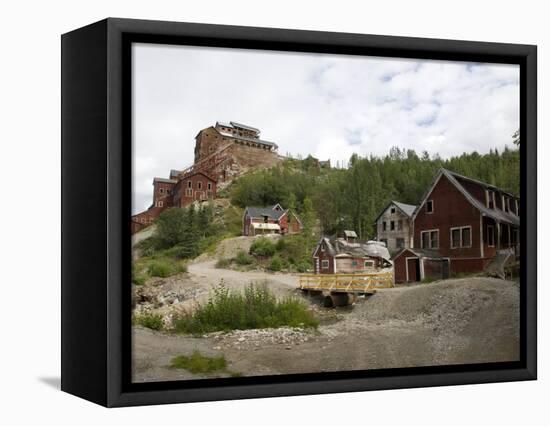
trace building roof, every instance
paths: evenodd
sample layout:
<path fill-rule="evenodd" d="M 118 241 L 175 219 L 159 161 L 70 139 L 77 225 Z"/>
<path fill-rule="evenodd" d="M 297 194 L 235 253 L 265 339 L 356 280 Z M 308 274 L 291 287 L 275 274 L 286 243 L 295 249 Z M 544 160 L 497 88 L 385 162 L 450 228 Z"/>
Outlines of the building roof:
<path fill-rule="evenodd" d="M 259 134 L 260 132 L 261 131 L 257 128 L 247 125 L 241 123 L 233 122 L 235 121 L 230 121 L 230 123 L 233 127 L 238 128 L 239 128 L 255 132 Z"/>
<path fill-rule="evenodd" d="M 173 179 L 169 179 L 157 177 L 155 177 L 153 181 L 153 184 L 157 182 L 165 183 L 176 184 L 177 182 L 177 181 Z"/>
<path fill-rule="evenodd" d="M 357 235 L 355 231 L 351 230 L 344 230 L 343 232 L 346 237 L 357 238 Z"/>
<path fill-rule="evenodd" d="M 399 202 L 395 201 L 393 201 L 393 205 L 394 204 L 407 215 L 407 216 L 412 217 L 413 214 L 417 207 L 416 205 L 412 205 Z"/>
<path fill-rule="evenodd" d="M 171 169 L 170 172 L 170 178 L 175 177 L 176 177 L 183 171 L 179 170 Z"/>
<path fill-rule="evenodd" d="M 458 179 L 465 179 L 489 189 L 492 189 L 504 193 L 513 197 L 513 195 L 494 186 L 466 177 L 443 168 L 441 168 L 434 180 L 434 182 L 428 191 L 427 191 L 415 213 L 415 216 L 441 177 L 441 176 L 445 176 L 465 197 L 475 208 L 479 210 L 482 215 L 489 217 L 499 222 L 519 226 L 520 224 L 520 218 L 516 214 L 505 212 L 497 208 L 491 209 L 486 206 L 476 198 L 460 183 Z"/>
<path fill-rule="evenodd" d="M 200 174 L 204 176 L 211 181 L 216 183 L 218 181 L 204 172 L 200 170 L 194 171 L 192 170 L 180 178 L 182 179 L 180 180 L 186 179 L 193 176 Z"/>
<path fill-rule="evenodd" d="M 326 246 L 328 254 L 334 257 L 345 255 L 357 257 L 374 257 L 383 259 L 389 261 L 391 257 L 388 250 L 385 245 L 376 241 L 369 241 L 366 243 L 351 243 L 342 238 L 338 238 L 334 240 L 324 236 L 319 242 L 318 246 L 324 242 Z"/>
<path fill-rule="evenodd" d="M 380 214 L 376 217 L 375 222 L 379 221 L 378 220 L 387 209 L 392 205 L 394 205 L 401 210 L 404 214 L 410 218 L 412 217 L 417 207 L 416 205 L 412 205 L 399 202 L 393 200 L 389 203 L 387 204 L 385 208 L 381 210 Z"/>
<path fill-rule="evenodd" d="M 420 258 L 427 258 L 436 259 L 445 258 L 440 255 L 437 250 L 424 249 L 418 248 L 404 248 L 397 253 L 392 257 L 392 261 L 399 257 L 405 252 L 408 251 L 414 254 Z"/>
<path fill-rule="evenodd" d="M 225 132 L 216 129 L 217 132 L 223 136 L 244 141 L 256 143 L 268 146 L 273 147 L 276 149 L 279 148 L 277 144 L 273 142 L 264 140 L 257 138 L 243 136 Z"/>
<path fill-rule="evenodd" d="M 245 212 L 252 218 L 262 218 L 266 216 L 275 220 L 279 220 L 283 216 L 286 214 L 287 210 L 273 210 L 275 206 L 268 207 L 246 207 Z"/>

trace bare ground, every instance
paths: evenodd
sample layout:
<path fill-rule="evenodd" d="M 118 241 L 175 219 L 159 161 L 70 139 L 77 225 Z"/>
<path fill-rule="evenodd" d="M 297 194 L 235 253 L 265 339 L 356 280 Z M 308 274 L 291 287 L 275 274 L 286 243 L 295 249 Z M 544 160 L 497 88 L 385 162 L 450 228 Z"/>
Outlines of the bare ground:
<path fill-rule="evenodd" d="M 510 361 L 519 359 L 519 288 L 517 283 L 493 278 L 466 278 L 381 290 L 367 299 L 361 299 L 352 307 L 332 309 L 322 308 L 318 300 L 307 298 L 321 319 L 321 326 L 315 331 L 285 329 L 236 331 L 228 334 L 214 333 L 202 337 L 178 336 L 135 327 L 133 335 L 134 382 L 192 379 L 208 377 L 168 368 L 170 360 L 177 355 L 190 355 L 195 349 L 208 356 L 224 355 L 231 371 L 246 376 L 420 366 Z M 214 269 L 215 260 L 203 260 L 189 266 L 189 273 L 152 283 L 150 287 L 180 295 L 171 303 L 155 309 L 167 315 L 177 309 L 190 309 L 196 302 L 206 300 L 211 289 L 222 278 L 227 286 L 234 289 L 242 288 L 252 281 L 265 282 L 276 295 L 281 296 L 295 293 L 298 278 L 290 274 L 274 274 L 257 271 L 244 272 Z M 223 377 L 228 373 L 221 373 L 215 377 Z"/>

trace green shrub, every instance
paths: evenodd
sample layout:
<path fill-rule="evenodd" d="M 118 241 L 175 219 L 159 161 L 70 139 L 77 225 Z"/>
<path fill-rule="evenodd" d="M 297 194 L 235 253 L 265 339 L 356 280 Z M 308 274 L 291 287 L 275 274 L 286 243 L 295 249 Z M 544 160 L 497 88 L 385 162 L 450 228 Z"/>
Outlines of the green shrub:
<path fill-rule="evenodd" d="M 134 325 L 138 325 L 154 330 L 158 330 L 156 331 L 162 330 L 163 326 L 163 320 L 161 315 L 155 314 L 146 313 L 142 314 L 134 315 L 133 320 Z"/>
<path fill-rule="evenodd" d="M 253 263 L 253 258 L 245 252 L 243 251 L 239 251 L 234 259 L 237 264 L 242 265 L 248 265 Z"/>
<path fill-rule="evenodd" d="M 215 267 L 220 269 L 224 269 L 228 268 L 231 264 L 231 260 L 230 259 L 222 258 L 216 262 Z"/>
<path fill-rule="evenodd" d="M 276 246 L 270 239 L 262 237 L 255 240 L 251 245 L 249 253 L 255 256 L 270 257 L 274 255 L 276 250 Z"/>
<path fill-rule="evenodd" d="M 209 373 L 217 371 L 225 371 L 227 367 L 227 362 L 223 356 L 217 357 L 209 357 L 202 355 L 199 351 L 195 350 L 191 356 L 186 356 L 182 355 L 174 357 L 171 361 L 170 368 L 185 369 L 195 374 L 205 373 Z"/>
<path fill-rule="evenodd" d="M 147 279 L 147 275 L 140 272 L 139 272 L 136 267 L 132 268 L 132 282 L 136 285 L 144 285 Z"/>
<path fill-rule="evenodd" d="M 305 273 L 310 269 L 312 269 L 312 267 L 311 263 L 306 261 L 307 262 L 302 261 L 296 265 L 296 270 L 300 273 Z"/>
<path fill-rule="evenodd" d="M 186 272 L 187 267 L 179 262 L 175 261 L 171 261 L 168 259 L 154 259 L 149 261 L 147 270 L 149 275 L 153 277 L 158 277 L 165 278 L 182 272 Z"/>
<path fill-rule="evenodd" d="M 283 268 L 284 264 L 283 260 L 278 256 L 274 256 L 271 260 L 270 265 L 269 263 L 268 269 L 272 271 L 279 271 Z"/>
<path fill-rule="evenodd" d="M 265 285 L 251 285 L 245 288 L 244 292 L 230 292 L 222 283 L 214 289 L 214 293 L 206 304 L 199 305 L 193 313 L 180 314 L 173 319 L 174 331 L 181 333 L 199 334 L 217 331 L 228 331 L 238 329 L 276 328 L 281 326 L 300 327 L 318 327 L 318 322 L 312 312 L 308 310 L 307 305 L 301 300 L 290 297 L 278 301 Z"/>

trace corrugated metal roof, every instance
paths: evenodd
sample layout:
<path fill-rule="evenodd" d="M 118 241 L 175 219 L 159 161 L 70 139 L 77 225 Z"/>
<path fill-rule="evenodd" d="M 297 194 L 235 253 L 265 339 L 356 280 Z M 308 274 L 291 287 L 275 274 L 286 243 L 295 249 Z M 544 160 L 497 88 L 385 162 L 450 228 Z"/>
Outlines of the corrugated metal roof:
<path fill-rule="evenodd" d="M 275 220 L 277 220 L 285 214 L 286 210 L 274 210 L 275 205 L 271 207 L 246 207 L 245 212 L 252 218 L 262 218 L 266 216 Z"/>
<path fill-rule="evenodd" d="M 230 123 L 233 127 L 237 128 L 241 128 L 246 130 L 253 131 L 257 133 L 260 133 L 260 130 L 257 128 L 251 126 L 236 122 L 232 121 L 230 121 Z"/>
<path fill-rule="evenodd" d="M 324 241 L 328 253 L 332 256 L 337 256 L 346 255 L 360 257 L 364 257 L 364 256 L 380 258 L 389 261 L 391 257 L 388 250 L 383 243 L 380 243 L 376 241 L 369 241 L 366 243 L 350 243 L 341 237 L 331 241 L 328 237 L 323 237 L 319 243 L 320 244 Z"/>
<path fill-rule="evenodd" d="M 344 230 L 343 232 L 346 237 L 358 238 L 357 237 L 357 235 L 355 231 L 351 230 Z"/>

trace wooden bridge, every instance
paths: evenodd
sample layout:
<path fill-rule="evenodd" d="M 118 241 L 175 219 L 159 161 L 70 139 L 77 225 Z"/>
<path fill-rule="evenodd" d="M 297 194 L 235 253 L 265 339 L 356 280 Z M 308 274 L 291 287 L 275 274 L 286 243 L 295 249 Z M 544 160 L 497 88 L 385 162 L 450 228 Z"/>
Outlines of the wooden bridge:
<path fill-rule="evenodd" d="M 333 305 L 339 305 L 353 303 L 359 294 L 374 294 L 378 288 L 389 288 L 394 287 L 394 278 L 393 271 L 387 272 L 366 273 L 348 274 L 301 274 L 299 277 L 299 289 L 310 294 L 322 294 L 331 299 Z"/>

